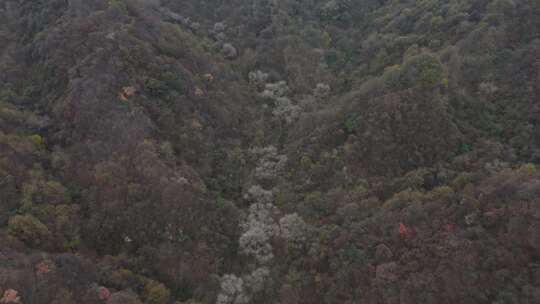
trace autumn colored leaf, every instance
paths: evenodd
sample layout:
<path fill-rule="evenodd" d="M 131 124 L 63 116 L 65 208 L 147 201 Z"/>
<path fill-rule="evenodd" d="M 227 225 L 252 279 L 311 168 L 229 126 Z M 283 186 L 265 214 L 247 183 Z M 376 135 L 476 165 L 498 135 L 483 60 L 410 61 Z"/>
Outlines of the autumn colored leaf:
<path fill-rule="evenodd" d="M 123 87 L 121 91 L 118 96 L 121 100 L 126 101 L 136 93 L 136 89 L 134 87 L 130 86 L 126 87 Z"/>
<path fill-rule="evenodd" d="M 35 270 L 37 274 L 45 274 L 50 272 L 50 269 L 46 262 L 42 260 L 43 261 L 41 261 L 35 265 Z"/>
<path fill-rule="evenodd" d="M 109 299 L 111 295 L 111 293 L 108 288 L 104 287 L 99 287 L 98 292 L 98 298 L 103 301 L 105 301 Z"/>
<path fill-rule="evenodd" d="M 399 235 L 403 237 L 404 237 L 408 236 L 409 232 L 407 227 L 402 223 L 400 223 L 399 226 Z"/>
<path fill-rule="evenodd" d="M 445 227 L 446 232 L 451 233 L 455 232 L 456 228 L 456 225 L 453 223 L 448 223 L 450 224 L 446 224 Z"/>
<path fill-rule="evenodd" d="M 18 291 L 17 291 L 13 289 L 7 289 L 4 293 L 2 299 L 0 299 L 0 303 L 5 304 L 16 303 L 20 303 L 20 298 L 18 295 Z"/>

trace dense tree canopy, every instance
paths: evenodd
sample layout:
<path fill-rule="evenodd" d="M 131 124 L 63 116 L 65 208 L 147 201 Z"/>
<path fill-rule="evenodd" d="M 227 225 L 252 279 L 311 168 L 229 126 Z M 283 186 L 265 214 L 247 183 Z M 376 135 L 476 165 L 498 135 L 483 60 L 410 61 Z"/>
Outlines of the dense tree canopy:
<path fill-rule="evenodd" d="M 540 303 L 540 3 L 536 0 L 401 0 L 83 0 L 1 0 L 0 5 L 0 273 L 0 303 L 131 303 L 135 304 L 354 303 Z"/>

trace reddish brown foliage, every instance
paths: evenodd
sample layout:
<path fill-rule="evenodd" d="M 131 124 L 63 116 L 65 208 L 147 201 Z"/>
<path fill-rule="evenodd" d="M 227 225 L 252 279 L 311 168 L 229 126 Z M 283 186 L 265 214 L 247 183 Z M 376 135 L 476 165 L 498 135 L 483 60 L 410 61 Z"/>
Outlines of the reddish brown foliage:
<path fill-rule="evenodd" d="M 123 87 L 120 93 L 119 94 L 119 98 L 124 101 L 126 101 L 135 94 L 136 90 L 134 87 L 130 86 L 128 87 Z"/>
<path fill-rule="evenodd" d="M 399 235 L 402 237 L 407 237 L 409 235 L 409 231 L 407 227 L 402 223 L 400 223 L 399 226 Z"/>
<path fill-rule="evenodd" d="M 45 274 L 50 272 L 51 271 L 50 268 L 47 263 L 43 260 L 41 261 L 35 265 L 35 270 L 37 274 Z"/>
<path fill-rule="evenodd" d="M 109 299 L 111 295 L 111 293 L 108 288 L 104 287 L 99 287 L 98 292 L 98 298 L 103 301 L 105 301 Z"/>
<path fill-rule="evenodd" d="M 445 229 L 447 233 L 454 233 L 456 229 L 456 225 L 454 223 L 450 223 L 445 225 Z"/>
<path fill-rule="evenodd" d="M 7 289 L 4 293 L 4 294 L 1 300 L 0 298 L 0 303 L 5 304 L 15 303 L 19 303 L 20 298 L 18 296 L 18 291 L 17 291 L 13 289 Z"/>

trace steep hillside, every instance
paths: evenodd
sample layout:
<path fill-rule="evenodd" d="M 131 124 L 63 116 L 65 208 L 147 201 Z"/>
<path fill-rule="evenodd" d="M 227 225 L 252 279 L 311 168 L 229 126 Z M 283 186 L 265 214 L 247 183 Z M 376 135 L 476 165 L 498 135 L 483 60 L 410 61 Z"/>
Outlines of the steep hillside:
<path fill-rule="evenodd" d="M 0 3 L 0 243 L 0 303 L 215 303 L 219 304 L 268 303 L 374 303 L 540 303 L 540 3 L 535 0 L 452 1 L 290 0 L 170 0 L 5 0 Z"/>

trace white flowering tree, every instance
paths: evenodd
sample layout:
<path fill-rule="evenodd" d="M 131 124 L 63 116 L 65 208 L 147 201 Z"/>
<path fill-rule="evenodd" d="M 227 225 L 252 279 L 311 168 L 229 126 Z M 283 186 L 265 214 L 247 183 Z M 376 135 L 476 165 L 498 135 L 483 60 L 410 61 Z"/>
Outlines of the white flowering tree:
<path fill-rule="evenodd" d="M 240 237 L 239 242 L 240 250 L 243 254 L 254 257 L 258 263 L 265 264 L 272 260 L 273 256 L 272 249 L 270 242 L 273 233 L 274 221 L 272 215 L 274 211 L 273 198 L 272 192 L 263 189 L 259 186 L 252 186 L 248 191 L 246 196 L 252 203 L 249 208 L 249 212 L 245 222 L 242 225 L 244 232 Z"/>
<path fill-rule="evenodd" d="M 216 299 L 216 304 L 244 304 L 249 302 L 249 298 L 246 294 L 244 288 L 244 281 L 240 278 L 232 274 L 227 274 L 222 277 L 220 286 L 221 290 Z"/>
<path fill-rule="evenodd" d="M 259 160 L 256 166 L 255 171 L 255 177 L 259 180 L 271 180 L 277 177 L 279 174 L 285 167 L 287 160 L 286 155 L 278 154 L 277 149 L 273 146 L 267 146 L 269 147 L 259 148 L 254 149 L 251 151 L 259 156 Z"/>

